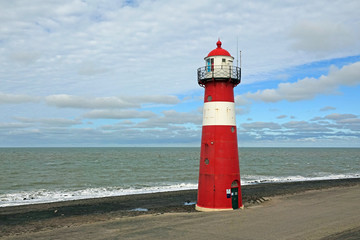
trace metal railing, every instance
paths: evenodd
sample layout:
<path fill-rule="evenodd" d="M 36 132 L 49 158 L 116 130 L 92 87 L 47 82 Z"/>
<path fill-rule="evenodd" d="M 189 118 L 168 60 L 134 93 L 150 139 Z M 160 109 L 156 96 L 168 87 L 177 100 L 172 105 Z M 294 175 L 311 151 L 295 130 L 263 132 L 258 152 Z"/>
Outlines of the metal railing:
<path fill-rule="evenodd" d="M 216 65 L 212 65 L 214 66 L 207 66 L 198 68 L 197 72 L 198 76 L 198 81 L 199 85 L 204 86 L 207 82 L 214 81 L 228 81 L 232 82 L 235 86 L 239 84 L 241 81 L 241 69 L 240 67 L 232 66 Z"/>

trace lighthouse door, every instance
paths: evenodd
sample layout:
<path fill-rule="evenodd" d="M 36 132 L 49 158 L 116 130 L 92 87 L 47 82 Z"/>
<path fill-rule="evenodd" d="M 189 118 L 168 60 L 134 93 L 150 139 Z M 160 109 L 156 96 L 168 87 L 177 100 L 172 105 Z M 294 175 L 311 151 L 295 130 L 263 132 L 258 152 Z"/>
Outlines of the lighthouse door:
<path fill-rule="evenodd" d="M 232 205 L 233 210 L 234 209 L 238 209 L 239 208 L 238 203 L 238 192 L 239 188 L 237 187 L 233 188 L 231 188 Z"/>

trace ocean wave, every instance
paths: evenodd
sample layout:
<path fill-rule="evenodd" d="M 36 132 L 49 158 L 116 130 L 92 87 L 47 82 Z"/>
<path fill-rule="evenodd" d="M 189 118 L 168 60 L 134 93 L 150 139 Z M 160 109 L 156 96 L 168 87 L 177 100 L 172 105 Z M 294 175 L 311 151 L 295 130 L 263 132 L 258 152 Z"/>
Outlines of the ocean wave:
<path fill-rule="evenodd" d="M 242 176 L 241 181 L 241 185 L 247 185 L 263 183 L 290 182 L 308 181 L 325 180 L 345 179 L 354 178 L 358 178 L 360 177 L 360 173 L 339 174 L 319 173 L 315 176 L 304 176 L 300 175 L 292 176 L 272 176 L 250 175 L 246 175 Z"/>
<path fill-rule="evenodd" d="M 180 183 L 176 184 L 159 186 L 128 188 L 110 187 L 90 188 L 75 190 L 58 190 L 52 191 L 44 189 L 32 191 L 26 191 L 11 193 L 0 194 L 0 207 L 14 206 L 23 205 L 43 203 L 56 202 L 72 200 L 107 197 L 129 195 L 163 192 L 197 189 L 197 183 Z M 241 185 L 250 185 L 262 183 L 270 183 L 293 182 L 303 181 L 326 180 L 339 179 L 360 178 L 360 173 L 342 174 L 338 174 L 318 173 L 317 176 L 303 176 L 299 175 L 293 176 L 273 176 L 251 175 L 241 175 Z"/>
<path fill-rule="evenodd" d="M 14 193 L 0 194 L 0 207 L 13 206 L 33 204 L 55 202 L 83 199 L 94 198 L 129 195 L 162 192 L 185 190 L 196 189 L 198 184 L 186 183 L 180 183 L 178 184 L 169 185 L 161 186 L 156 186 L 139 188 L 121 188 L 115 187 L 93 188 L 89 188 L 77 190 L 61 190 L 51 191 L 44 189 L 33 191 L 26 191 Z"/>

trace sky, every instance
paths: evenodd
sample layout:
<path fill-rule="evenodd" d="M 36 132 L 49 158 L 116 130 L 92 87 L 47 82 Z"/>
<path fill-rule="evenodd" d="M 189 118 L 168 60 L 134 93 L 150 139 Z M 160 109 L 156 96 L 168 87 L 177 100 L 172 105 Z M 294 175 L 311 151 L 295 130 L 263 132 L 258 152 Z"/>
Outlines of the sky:
<path fill-rule="evenodd" d="M 159 0 L 104 0 L 100 1 L 72 0 L 47 1 L 43 0 L 0 0 L 0 147 L 115 147 L 120 146 L 133 147 L 151 146 L 200 147 L 204 87 L 197 85 L 197 68 L 205 66 L 204 57 L 215 48 L 219 37 L 222 42 L 222 47 L 230 52 L 242 69 L 242 82 L 235 89 L 236 117 L 239 147 L 360 147 L 360 0 L 279 1 L 265 0 L 254 1 L 232 0 L 226 1 L 204 0 L 191 1 Z"/>

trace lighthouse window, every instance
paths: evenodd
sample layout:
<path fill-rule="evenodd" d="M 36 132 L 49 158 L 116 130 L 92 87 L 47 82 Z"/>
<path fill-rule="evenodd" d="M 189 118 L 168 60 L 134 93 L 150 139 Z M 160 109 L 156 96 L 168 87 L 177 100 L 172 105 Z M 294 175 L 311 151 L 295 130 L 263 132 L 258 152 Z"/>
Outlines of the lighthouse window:
<path fill-rule="evenodd" d="M 210 59 L 207 59 L 206 63 L 207 61 L 207 72 L 210 72 L 211 70 L 211 64 Z"/>
<path fill-rule="evenodd" d="M 207 98 L 207 99 L 209 102 L 212 101 L 212 96 L 210 94 Z"/>
<path fill-rule="evenodd" d="M 204 161 L 207 166 L 209 163 L 209 159 L 207 157 Z"/>
<path fill-rule="evenodd" d="M 235 131 L 235 127 L 233 125 L 231 128 L 231 132 L 234 133 Z"/>

